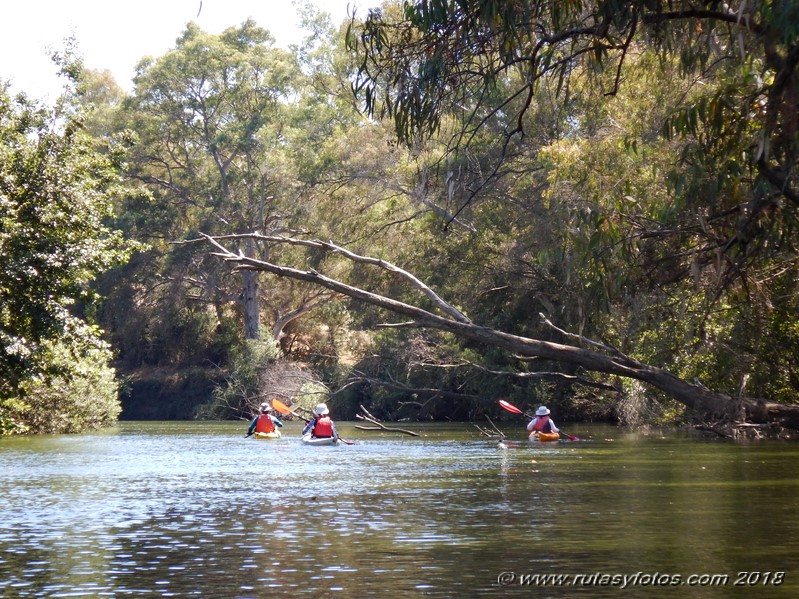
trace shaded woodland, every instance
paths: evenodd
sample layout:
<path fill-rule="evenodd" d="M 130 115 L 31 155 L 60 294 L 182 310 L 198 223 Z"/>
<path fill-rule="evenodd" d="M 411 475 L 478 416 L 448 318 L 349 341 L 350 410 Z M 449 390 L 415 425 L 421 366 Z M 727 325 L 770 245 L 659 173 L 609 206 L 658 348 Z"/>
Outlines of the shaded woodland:
<path fill-rule="evenodd" d="M 58 110 L 80 133 L 81 146 L 116 177 L 101 190 L 107 211 L 94 238 L 116 241 L 65 294 L 64 309 L 95 331 L 119 382 L 123 418 L 249 418 L 264 397 L 303 407 L 328 400 L 337 419 L 352 418 L 360 405 L 384 421 L 500 418 L 499 398 L 524 406 L 547 404 L 560 420 L 608 420 L 628 425 L 685 424 L 727 433 L 779 434 L 799 428 L 799 286 L 797 157 L 799 148 L 799 8 L 787 2 L 421 0 L 392 3 L 340 23 L 307 7 L 302 14 L 309 36 L 299 48 L 279 49 L 262 25 L 249 21 L 212 36 L 190 22 L 167 54 L 141 60 L 131 93 L 124 93 L 106 73 L 83 68 L 78 58 L 66 54 L 60 66 L 74 84 Z M 8 310 L 3 311 L 3 428 L 10 432 L 36 402 L 24 380 L 62 376 L 48 364 L 45 343 L 12 352 L 14 339 L 51 339 L 67 326 L 56 318 L 22 329 Z M 2 250 L 10 249 L 13 188 L 5 177 Z M 4 135 L 20 126 L 9 97 L 2 112 Z M 19 279 L 7 276 L 2 294 L 10 296 Z M 59 141 L 67 147 L 76 140 L 61 129 Z M 19 242 L 21 256 L 34 242 Z"/>

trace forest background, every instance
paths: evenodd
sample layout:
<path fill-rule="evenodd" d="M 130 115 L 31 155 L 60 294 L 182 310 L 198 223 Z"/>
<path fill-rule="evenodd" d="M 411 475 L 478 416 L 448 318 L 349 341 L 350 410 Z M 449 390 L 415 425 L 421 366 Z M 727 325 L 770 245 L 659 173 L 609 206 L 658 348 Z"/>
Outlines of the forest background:
<path fill-rule="evenodd" d="M 499 397 L 525 407 L 548 404 L 562 420 L 612 420 L 632 425 L 689 422 L 728 434 L 731 424 L 766 425 L 778 431 L 799 428 L 796 357 L 799 352 L 796 159 L 799 124 L 799 7 L 778 0 L 755 2 L 421 0 L 392 3 L 339 26 L 309 6 L 302 13 L 309 36 L 292 50 L 276 48 L 269 33 L 251 20 L 214 35 L 189 22 L 171 51 L 138 64 L 132 93 L 124 92 L 107 72 L 91 71 L 69 46 L 55 58 L 69 85 L 54 109 L 4 91 L 0 96 L 0 250 L 0 337 L 0 428 L 3 433 L 72 432 L 127 419 L 250 418 L 264 398 L 308 406 L 328 400 L 337 418 L 352 418 L 361 404 L 383 420 L 497 418 Z"/>

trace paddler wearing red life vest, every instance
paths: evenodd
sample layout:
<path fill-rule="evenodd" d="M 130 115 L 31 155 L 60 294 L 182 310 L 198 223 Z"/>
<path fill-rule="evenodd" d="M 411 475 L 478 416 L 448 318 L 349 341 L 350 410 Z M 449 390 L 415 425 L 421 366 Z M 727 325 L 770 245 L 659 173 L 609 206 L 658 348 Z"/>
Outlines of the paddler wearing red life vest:
<path fill-rule="evenodd" d="M 260 414 L 253 419 L 250 424 L 248 430 L 248 436 L 254 432 L 263 433 L 269 433 L 274 432 L 276 426 L 282 427 L 283 423 L 278 418 L 273 415 L 273 409 L 269 403 L 265 402 L 260 405 Z"/>
<path fill-rule="evenodd" d="M 307 423 L 302 432 L 303 436 L 311 431 L 313 437 L 318 438 L 331 438 L 329 437 L 339 438 L 332 420 L 329 415 L 329 410 L 325 403 L 319 403 L 314 410 L 315 416 Z"/>
<path fill-rule="evenodd" d="M 531 432 L 546 433 L 556 433 L 560 431 L 549 417 L 550 411 L 546 406 L 540 406 L 535 413 L 535 417 L 527 424 L 527 430 Z"/>

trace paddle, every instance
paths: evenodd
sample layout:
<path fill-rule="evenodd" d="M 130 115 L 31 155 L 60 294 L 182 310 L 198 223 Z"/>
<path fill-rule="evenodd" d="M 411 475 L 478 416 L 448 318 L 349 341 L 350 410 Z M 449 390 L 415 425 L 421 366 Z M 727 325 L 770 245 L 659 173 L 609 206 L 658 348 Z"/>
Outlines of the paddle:
<path fill-rule="evenodd" d="M 535 417 L 524 412 L 515 406 L 504 400 L 499 400 L 498 402 L 504 409 L 513 413 L 523 415 L 531 419 Z"/>
<path fill-rule="evenodd" d="M 282 402 L 278 400 L 272 400 L 272 407 L 283 414 L 291 414 L 296 416 L 304 421 L 308 424 L 309 420 L 290 408 Z"/>
<path fill-rule="evenodd" d="M 301 419 L 307 423 L 311 421 L 302 416 L 282 402 L 273 398 L 272 402 L 272 406 L 278 411 L 284 414 L 291 414 L 296 416 Z M 340 437 L 337 438 L 342 442 L 348 445 L 354 445 L 354 442 L 345 440 Z"/>
<path fill-rule="evenodd" d="M 502 408 L 510 412 L 517 414 L 523 415 L 531 419 L 535 417 L 524 412 L 512 404 L 504 400 L 499 400 L 498 402 Z M 560 430 L 560 433 L 567 437 L 571 441 L 578 440 L 578 437 L 573 436 L 566 433 L 562 430 Z"/>

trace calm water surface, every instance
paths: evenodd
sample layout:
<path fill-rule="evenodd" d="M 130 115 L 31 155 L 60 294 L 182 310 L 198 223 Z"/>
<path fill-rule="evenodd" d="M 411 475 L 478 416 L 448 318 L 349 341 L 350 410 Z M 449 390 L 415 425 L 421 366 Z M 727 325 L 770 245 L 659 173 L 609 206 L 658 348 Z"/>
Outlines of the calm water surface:
<path fill-rule="evenodd" d="M 231 598 L 291 596 L 306 592 L 321 597 L 620 597 L 797 597 L 799 588 L 799 445 L 781 442 L 736 443 L 668 433 L 636 434 L 600 426 L 572 426 L 568 432 L 586 438 L 582 442 L 536 445 L 524 441 L 523 428 L 502 427 L 519 441 L 502 448 L 467 424 L 414 426 L 425 436 L 418 438 L 359 431 L 350 423 L 339 423 L 339 432 L 356 444 L 336 447 L 308 447 L 299 443 L 299 425 L 289 422 L 280 441 L 244 439 L 245 423 L 148 423 L 126 422 L 105 433 L 0 440 L 0 591 L 4 599 L 23 597 L 182 597 Z"/>

